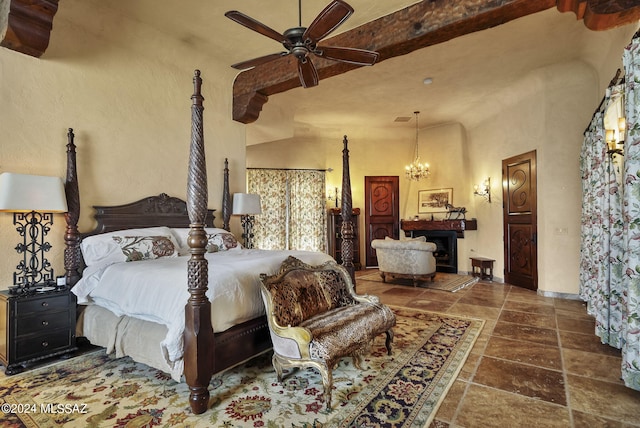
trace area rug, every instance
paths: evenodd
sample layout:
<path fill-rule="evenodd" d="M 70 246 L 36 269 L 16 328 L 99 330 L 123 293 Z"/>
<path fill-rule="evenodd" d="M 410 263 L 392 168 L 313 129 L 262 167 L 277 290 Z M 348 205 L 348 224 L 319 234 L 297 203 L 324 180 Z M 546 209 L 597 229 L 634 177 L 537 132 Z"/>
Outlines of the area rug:
<path fill-rule="evenodd" d="M 441 272 L 437 272 L 434 281 L 429 280 L 419 281 L 417 287 L 421 288 L 434 289 L 455 292 L 470 286 L 478 282 L 479 278 L 474 276 Z M 370 281 L 383 282 L 378 270 L 374 270 L 376 271 L 357 277 L 357 279 Z M 399 278 L 391 280 L 387 278 L 386 283 L 391 284 L 398 284 L 412 286 L 413 288 L 413 281 L 410 279 L 405 279 Z"/>
<path fill-rule="evenodd" d="M 309 428 L 332 427 L 426 427 L 432 421 L 437 409 L 462 367 L 485 321 L 393 307 L 397 320 L 392 356 L 388 356 L 384 347 L 384 335 L 380 335 L 373 344 L 371 354 L 365 358 L 362 371 L 355 368 L 351 359 L 344 358 L 334 370 L 333 410 L 327 410 L 323 400 L 321 376 L 312 369 L 289 372 L 282 384 L 278 384 L 268 352 L 213 378 L 210 385 L 211 398 L 208 412 L 194 416 L 188 405 L 188 386 L 184 383 L 177 383 L 164 373 L 126 358 L 114 359 L 106 355 L 102 350 L 9 377 L 0 374 L 0 419 L 3 427 L 173 427 L 285 427 Z"/>

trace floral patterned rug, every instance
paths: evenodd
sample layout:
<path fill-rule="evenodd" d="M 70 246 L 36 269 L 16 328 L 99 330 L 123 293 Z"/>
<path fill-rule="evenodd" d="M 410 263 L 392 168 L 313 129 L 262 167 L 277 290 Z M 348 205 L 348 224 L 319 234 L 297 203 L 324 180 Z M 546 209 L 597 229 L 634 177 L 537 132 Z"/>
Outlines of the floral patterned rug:
<path fill-rule="evenodd" d="M 0 418 L 3 427 L 222 427 L 293 427 L 300 428 L 381 426 L 396 427 L 425 427 L 431 422 L 439 405 L 459 372 L 484 324 L 482 320 L 466 319 L 407 309 L 393 308 L 397 316 L 392 357 L 386 354 L 383 334 L 377 338 L 369 356 L 365 358 L 362 372 L 354 367 L 351 359 L 344 358 L 333 371 L 334 383 L 332 410 L 327 410 L 323 400 L 322 381 L 320 375 L 312 369 L 293 371 L 279 385 L 272 367 L 270 353 L 263 354 L 212 379 L 210 386 L 211 397 L 209 410 L 200 416 L 191 413 L 188 402 L 188 389 L 186 383 L 176 383 L 168 375 L 127 358 L 113 359 L 101 350 L 13 376 L 0 375 Z"/>

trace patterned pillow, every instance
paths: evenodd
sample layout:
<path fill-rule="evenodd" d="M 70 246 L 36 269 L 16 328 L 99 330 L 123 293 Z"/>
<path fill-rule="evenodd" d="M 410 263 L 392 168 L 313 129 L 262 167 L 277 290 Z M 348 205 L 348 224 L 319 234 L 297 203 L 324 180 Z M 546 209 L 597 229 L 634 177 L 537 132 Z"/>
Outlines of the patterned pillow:
<path fill-rule="evenodd" d="M 132 261 L 149 260 L 164 257 L 178 257 L 177 248 L 170 236 L 113 236 L 113 240 L 119 245 L 128 262 Z"/>
<path fill-rule="evenodd" d="M 242 248 L 238 242 L 233 234 L 228 232 L 224 232 L 222 233 L 217 233 L 208 235 L 208 243 L 206 248 L 208 252 L 214 252 L 232 250 Z"/>

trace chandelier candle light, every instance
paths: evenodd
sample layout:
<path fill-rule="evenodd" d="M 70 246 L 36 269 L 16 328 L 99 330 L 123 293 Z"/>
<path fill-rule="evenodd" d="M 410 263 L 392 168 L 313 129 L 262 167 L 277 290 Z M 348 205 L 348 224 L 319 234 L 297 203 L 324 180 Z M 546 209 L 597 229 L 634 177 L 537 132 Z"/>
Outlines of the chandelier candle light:
<path fill-rule="evenodd" d="M 421 163 L 420 160 L 419 151 L 418 136 L 419 132 L 418 121 L 418 117 L 419 111 L 415 111 L 414 113 L 416 117 L 415 124 L 416 122 L 415 145 L 415 158 L 413 162 L 405 167 L 405 174 L 408 179 L 418 181 L 428 177 L 430 173 L 429 166 L 427 163 Z"/>

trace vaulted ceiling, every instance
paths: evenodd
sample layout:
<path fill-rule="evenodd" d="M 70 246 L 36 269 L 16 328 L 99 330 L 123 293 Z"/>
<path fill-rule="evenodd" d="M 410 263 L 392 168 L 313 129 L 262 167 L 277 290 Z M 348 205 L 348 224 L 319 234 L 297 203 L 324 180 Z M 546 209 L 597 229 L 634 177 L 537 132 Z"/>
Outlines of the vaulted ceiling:
<path fill-rule="evenodd" d="M 416 51 L 467 35 L 500 26 L 543 11 L 560 16 L 569 11 L 583 21 L 584 27 L 596 32 L 640 21 L 640 3 L 636 0 L 429 0 L 419 2 L 403 0 L 388 0 L 384 2 L 372 2 L 364 0 L 348 0 L 357 12 L 340 29 L 335 36 L 324 40 L 325 45 L 356 47 L 380 52 L 379 63 L 394 59 L 387 68 L 387 75 L 395 73 L 398 82 L 406 79 L 401 62 L 395 59 Z M 222 54 L 229 56 L 229 64 L 277 51 L 275 43 L 245 29 L 223 17 L 223 10 L 248 7 L 241 11 L 279 31 L 289 27 L 297 16 L 297 3 L 284 8 L 282 1 L 272 2 L 258 1 L 240 3 L 224 0 L 207 4 L 207 13 L 188 11 L 198 0 L 176 3 L 168 2 L 160 9 L 155 1 L 135 0 L 136 1 L 106 3 L 106 7 L 119 8 L 123 14 L 134 14 L 137 19 L 163 26 L 164 31 L 182 35 L 187 31 L 196 32 L 198 37 L 233 40 Z M 65 8 L 65 2 L 58 4 L 58 0 L 0 0 L 0 45 L 28 55 L 39 57 L 46 51 L 58 7 Z M 290 55 L 237 74 L 233 90 L 233 120 L 249 124 L 257 120 L 265 103 L 274 95 L 301 89 L 294 58 Z M 320 87 L 328 90 L 332 85 L 323 84 L 324 79 L 353 71 L 360 67 L 318 58 L 314 59 L 320 78 Z M 557 22 L 567 22 L 567 17 L 550 22 L 549 27 L 542 30 L 537 22 L 538 31 L 546 31 L 551 44 L 555 36 L 566 51 L 571 48 L 563 38 L 572 37 L 574 33 L 563 33 Z M 308 23 L 329 0 L 302 2 L 302 7 L 314 10 L 307 11 L 302 21 Z M 369 75 L 354 71 L 353 81 L 366 80 Z M 540 50 L 529 45 L 519 47 L 530 50 L 529 55 L 536 56 Z M 326 99 L 332 96 L 316 86 L 308 91 L 322 92 Z M 470 73 L 484 68 L 465 63 Z M 415 109 L 408 105 L 406 113 L 410 114 Z M 386 95 L 378 88 L 379 99 Z M 522 38 L 521 43 L 530 43 L 530 39 Z M 388 80 L 379 84 L 393 86 Z M 543 37 L 539 34 L 530 37 Z"/>

